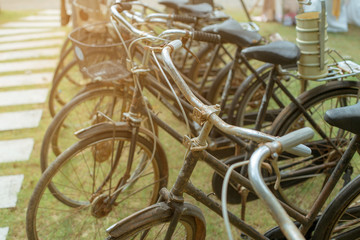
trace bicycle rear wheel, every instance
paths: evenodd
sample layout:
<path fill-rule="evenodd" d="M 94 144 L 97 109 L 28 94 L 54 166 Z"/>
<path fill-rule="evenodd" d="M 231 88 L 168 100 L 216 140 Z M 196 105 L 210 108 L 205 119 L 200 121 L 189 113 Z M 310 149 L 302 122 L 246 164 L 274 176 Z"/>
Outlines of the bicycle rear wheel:
<path fill-rule="evenodd" d="M 351 239 L 360 239 L 360 178 L 359 176 L 348 184 L 337 196 L 331 203 L 324 213 L 321 217 L 313 235 L 314 240 L 342 239 L 346 240 Z"/>
<path fill-rule="evenodd" d="M 154 151 L 154 142 L 145 137 L 139 135 L 135 144 L 135 154 L 132 160 L 130 176 L 124 175 L 127 167 L 132 133 L 130 130 L 117 130 L 96 134 L 73 145 L 59 156 L 44 172 L 31 197 L 27 212 L 27 234 L 29 239 L 104 239 L 106 235 L 105 229 L 119 219 L 127 216 L 136 211 L 156 202 L 159 195 L 159 190 L 167 185 L 168 171 L 166 158 L 159 145 Z M 119 194 L 113 204 L 108 204 L 114 194 Z"/>

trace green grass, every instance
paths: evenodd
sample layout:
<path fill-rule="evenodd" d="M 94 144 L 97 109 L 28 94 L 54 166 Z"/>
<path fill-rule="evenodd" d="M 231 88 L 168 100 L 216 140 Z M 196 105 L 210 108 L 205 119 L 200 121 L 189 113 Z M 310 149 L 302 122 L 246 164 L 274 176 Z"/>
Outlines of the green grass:
<path fill-rule="evenodd" d="M 0 165 L 0 176 L 16 174 L 24 174 L 25 176 L 18 198 L 17 206 L 12 209 L 0 209 L 0 227 L 10 226 L 9 234 L 7 239 L 26 239 L 25 230 L 25 215 L 29 199 L 36 184 L 40 176 L 40 169 L 39 156 L 42 139 L 47 128 L 51 121 L 51 118 L 46 104 L 39 104 L 37 105 L 30 105 L 7 107 L 0 108 L 0 112 L 27 110 L 40 108 L 44 110 L 40 126 L 37 128 L 0 132 L 0 140 L 24 138 L 29 137 L 34 138 L 35 144 L 30 160 L 25 162 L 9 163 Z M 329 46 L 336 49 L 344 55 L 348 56 L 352 56 L 355 61 L 360 62 L 360 28 L 351 26 L 348 33 L 334 34 L 329 34 Z M 170 174 L 170 178 L 168 186 L 172 186 L 181 167 L 186 149 L 166 133 L 160 130 L 160 140 L 166 152 L 169 165 Z M 270 215 L 258 200 L 247 204 L 246 208 L 249 213 L 246 220 L 253 225 L 262 233 L 274 224 Z M 207 239 L 225 239 L 226 235 L 222 221 L 217 215 L 208 210 L 192 199 L 186 197 L 187 200 L 201 207 L 206 218 L 207 224 Z M 211 183 L 213 171 L 203 163 L 199 162 L 191 181 L 209 195 L 212 192 Z M 287 40 L 295 42 L 295 27 L 287 27 L 277 23 L 259 23 L 262 35 L 267 36 L 272 33 L 277 32 Z M 149 97 L 156 112 L 159 112 L 159 116 L 178 131 L 184 134 L 186 132 L 183 124 L 172 115 L 165 107 Z M 10 21 L 14 21 L 22 17 L 33 14 L 35 12 L 8 12 L 2 11 L 0 14 L 0 24 Z M 242 209 L 239 205 L 229 207 L 237 213 Z M 240 20 L 246 20 L 233 14 L 232 15 Z M 13 90 L 18 88 L 8 88 L 1 91 Z M 34 86 L 29 86 L 28 90 Z M 234 230 L 235 235 L 238 232 Z"/>
<path fill-rule="evenodd" d="M 21 11 L 11 11 L 5 10 L 7 11 L 1 10 L 0 11 L 0 24 L 3 24 L 8 22 L 15 21 L 28 16 L 33 15 L 37 13 L 38 12 L 33 10 Z"/>

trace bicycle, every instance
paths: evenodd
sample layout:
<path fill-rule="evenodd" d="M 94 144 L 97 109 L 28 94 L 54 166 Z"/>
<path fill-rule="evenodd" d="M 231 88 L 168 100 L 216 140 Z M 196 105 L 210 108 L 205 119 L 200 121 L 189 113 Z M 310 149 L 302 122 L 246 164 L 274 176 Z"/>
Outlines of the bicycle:
<path fill-rule="evenodd" d="M 203 217 L 200 211 L 194 206 L 184 203 L 184 199 L 183 194 L 186 193 L 215 212 L 220 216 L 222 215 L 219 205 L 215 202 L 199 189 L 195 188 L 189 180 L 197 161 L 201 159 L 209 164 L 217 171 L 224 173 L 227 168 L 219 161 L 209 156 L 203 149 L 206 145 L 204 137 L 209 133 L 213 124 L 226 132 L 236 131 L 240 129 L 223 123 L 215 114 L 212 106 L 210 109 L 203 111 L 206 119 L 201 134 L 190 142 L 190 150 L 186 157 L 182 168 L 174 185 L 170 191 L 163 189 L 161 192 L 161 197 L 158 203 L 142 210 L 124 219 L 107 229 L 110 236 L 108 239 L 126 239 L 130 237 L 139 237 L 142 239 L 148 237 L 152 239 L 156 236 L 160 236 L 161 233 L 156 230 L 153 236 L 150 228 L 159 227 L 160 231 L 164 230 L 163 236 L 167 239 L 171 237 L 179 236 L 175 229 L 181 224 L 181 229 L 186 232 L 179 238 L 187 237 L 187 239 L 205 239 L 205 233 Z M 349 160 L 344 157 L 336 164 L 336 168 L 332 173 L 320 195 L 320 197 L 310 211 L 309 215 L 304 216 L 296 209 L 283 202 L 281 204 L 288 214 L 297 220 L 303 235 L 310 234 L 309 230 L 313 225 L 316 217 L 332 190 L 349 164 Z M 163 51 L 163 58 L 167 69 L 189 102 L 200 109 L 204 107 L 201 102 L 192 95 L 190 90 L 179 74 L 171 61 L 170 53 L 181 46 L 181 42 L 171 42 Z M 264 235 L 257 232 L 252 228 L 231 213 L 228 213 L 231 223 L 251 238 L 258 239 L 267 239 L 272 237 L 275 231 L 270 231 Z M 232 180 L 244 178 L 236 172 L 231 173 Z M 275 152 L 275 149 L 265 147 L 268 155 Z M 243 182 L 241 186 L 252 189 Z M 276 187 L 282 188 L 279 181 Z M 278 171 L 277 177 L 280 179 L 280 175 Z M 352 130 L 350 127 L 346 130 Z M 354 148 L 350 151 L 354 152 Z M 282 145 L 277 143 L 277 146 Z"/>

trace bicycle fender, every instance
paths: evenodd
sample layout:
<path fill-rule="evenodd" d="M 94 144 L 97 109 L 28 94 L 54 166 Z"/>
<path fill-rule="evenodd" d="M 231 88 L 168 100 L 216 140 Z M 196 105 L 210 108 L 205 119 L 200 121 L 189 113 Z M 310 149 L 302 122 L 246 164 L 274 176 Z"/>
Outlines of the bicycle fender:
<path fill-rule="evenodd" d="M 152 205 L 129 216 L 116 223 L 110 227 L 106 230 L 108 234 L 112 237 L 116 238 L 127 237 L 123 234 L 129 233 L 129 229 L 141 229 L 141 226 L 145 226 L 153 222 L 157 222 L 171 217 L 173 210 L 168 204 L 164 202 L 160 202 Z M 199 208 L 195 206 L 188 203 L 184 203 L 183 208 L 183 215 L 191 216 L 195 218 L 197 224 L 201 224 L 204 230 L 206 225 L 204 216 Z M 205 239 L 205 233 L 201 233 L 196 239 Z"/>
<path fill-rule="evenodd" d="M 116 130 L 131 130 L 130 126 L 125 122 L 117 122 L 113 123 L 103 122 L 102 123 L 98 123 L 88 127 L 82 129 L 77 131 L 74 133 L 77 138 L 82 139 L 89 138 L 96 135 L 100 133 L 113 131 Z"/>
<path fill-rule="evenodd" d="M 88 138 L 98 134 L 106 132 L 119 131 L 119 130 L 124 131 L 132 131 L 133 128 L 126 122 L 116 122 L 112 123 L 106 122 L 101 122 L 103 123 L 98 123 L 88 127 L 82 129 L 77 131 L 74 133 L 77 138 L 82 139 Z M 156 138 L 156 142 L 160 144 L 158 140 L 157 134 L 154 135 L 151 131 L 145 128 L 141 127 L 139 127 L 139 132 L 145 135 L 151 139 L 152 139 Z"/>

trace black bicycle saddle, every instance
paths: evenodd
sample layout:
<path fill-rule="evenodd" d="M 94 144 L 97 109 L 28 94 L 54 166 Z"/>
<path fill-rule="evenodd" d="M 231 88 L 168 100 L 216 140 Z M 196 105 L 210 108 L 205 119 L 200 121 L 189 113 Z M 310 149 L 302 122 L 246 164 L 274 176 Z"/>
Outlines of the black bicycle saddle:
<path fill-rule="evenodd" d="M 202 29 L 202 31 L 218 34 L 222 37 L 221 38 L 222 42 L 227 43 L 232 43 L 242 48 L 258 45 L 262 39 L 261 35 L 256 32 L 252 32 L 250 31 L 244 30 L 240 23 L 233 19 L 229 19 L 225 21 L 224 22 L 207 26 Z"/>
<path fill-rule="evenodd" d="M 300 57 L 300 49 L 294 43 L 286 41 L 276 41 L 269 44 L 261 46 L 256 46 L 247 48 L 242 51 L 246 58 L 251 59 L 255 59 L 260 61 L 274 64 L 289 65 L 296 64 Z"/>
<path fill-rule="evenodd" d="M 349 106 L 337 108 L 329 110 L 326 112 L 324 117 L 325 121 L 329 123 L 331 125 L 351 132 L 355 134 L 360 134 L 360 103 L 357 103 L 357 104 Z"/>
<path fill-rule="evenodd" d="M 179 6 L 179 10 L 186 13 L 190 14 L 191 16 L 200 17 L 204 17 L 208 15 L 209 13 L 213 12 L 213 8 L 210 4 L 206 3 L 201 3 L 199 4 L 186 4 Z"/>

